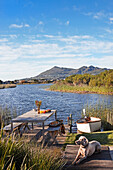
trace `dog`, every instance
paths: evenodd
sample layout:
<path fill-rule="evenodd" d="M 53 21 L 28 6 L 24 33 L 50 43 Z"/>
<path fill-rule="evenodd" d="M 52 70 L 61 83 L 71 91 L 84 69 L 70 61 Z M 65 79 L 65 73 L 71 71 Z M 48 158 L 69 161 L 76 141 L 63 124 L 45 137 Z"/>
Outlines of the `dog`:
<path fill-rule="evenodd" d="M 90 156 L 94 153 L 98 153 L 101 152 L 101 146 L 99 142 L 94 140 L 94 141 L 89 142 L 87 138 L 84 136 L 80 136 L 78 140 L 74 142 L 76 143 L 74 144 L 80 145 L 80 148 L 79 149 L 76 157 L 72 163 L 74 166 L 74 164 L 78 164 L 85 159 Z"/>

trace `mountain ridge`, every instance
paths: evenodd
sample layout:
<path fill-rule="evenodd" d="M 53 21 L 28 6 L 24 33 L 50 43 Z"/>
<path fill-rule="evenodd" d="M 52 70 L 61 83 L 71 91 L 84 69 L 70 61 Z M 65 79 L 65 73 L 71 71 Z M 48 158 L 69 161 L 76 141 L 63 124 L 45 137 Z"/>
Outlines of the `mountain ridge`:
<path fill-rule="evenodd" d="M 98 74 L 106 70 L 110 70 L 106 68 L 103 68 L 95 67 L 91 65 L 92 66 L 86 67 L 88 66 L 83 66 L 77 69 L 72 68 L 68 68 L 55 66 L 50 69 L 43 72 L 36 76 L 32 77 L 32 79 L 40 79 L 53 80 L 57 80 L 64 79 L 69 76 L 71 75 L 78 74 L 84 74 L 86 73 L 94 75 Z"/>

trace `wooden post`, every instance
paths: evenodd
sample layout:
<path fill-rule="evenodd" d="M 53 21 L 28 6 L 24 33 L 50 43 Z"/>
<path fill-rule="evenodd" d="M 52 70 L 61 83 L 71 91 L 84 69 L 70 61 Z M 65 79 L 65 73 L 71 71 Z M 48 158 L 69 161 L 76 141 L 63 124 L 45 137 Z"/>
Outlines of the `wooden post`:
<path fill-rule="evenodd" d="M 34 129 L 33 122 L 32 123 L 32 129 Z"/>
<path fill-rule="evenodd" d="M 113 125 L 113 114 L 112 113 L 108 113 L 107 116 L 107 122 L 112 125 Z"/>
<path fill-rule="evenodd" d="M 13 122 L 11 120 L 11 131 L 12 137 L 12 141 L 14 141 L 14 135 L 13 126 Z"/>
<path fill-rule="evenodd" d="M 55 109 L 55 120 L 57 120 L 57 111 Z"/>
<path fill-rule="evenodd" d="M 72 114 L 70 114 L 70 133 L 72 133 Z"/>
<path fill-rule="evenodd" d="M 42 122 L 42 138 L 43 136 L 42 143 L 42 147 L 44 147 L 45 138 L 44 135 L 44 122 Z"/>
<path fill-rule="evenodd" d="M 13 122 L 11 120 L 11 133 L 13 133 Z"/>

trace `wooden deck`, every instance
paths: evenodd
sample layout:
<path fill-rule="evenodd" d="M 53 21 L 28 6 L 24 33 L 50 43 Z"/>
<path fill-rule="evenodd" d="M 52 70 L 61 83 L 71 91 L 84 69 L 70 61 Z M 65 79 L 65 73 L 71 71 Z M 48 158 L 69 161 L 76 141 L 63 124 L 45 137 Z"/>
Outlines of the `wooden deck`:
<path fill-rule="evenodd" d="M 22 140 L 24 140 L 24 142 L 29 142 L 27 143 L 34 142 L 38 144 L 36 145 L 40 145 L 42 142 L 43 137 L 42 136 L 42 128 L 43 127 L 34 125 L 34 129 L 28 130 L 27 131 L 23 133 Z M 66 133 L 61 136 L 58 134 L 57 138 L 56 138 L 58 142 L 57 148 L 58 147 L 62 147 L 64 143 L 67 136 L 68 128 L 67 124 L 65 127 Z M 45 126 L 44 135 L 46 136 L 48 132 L 47 130 L 48 126 Z M 56 144 L 54 143 L 53 142 L 52 146 L 49 147 L 54 147 L 55 146 L 56 148 Z"/>
<path fill-rule="evenodd" d="M 102 150 L 101 153 L 95 154 L 94 154 L 90 157 L 89 157 L 78 165 L 73 165 L 71 164 L 75 157 L 76 157 L 79 147 L 80 146 L 74 145 L 67 145 L 66 149 L 65 150 L 65 159 L 67 159 L 67 164 L 66 164 L 64 169 L 68 170 L 72 169 L 71 170 L 77 169 L 78 170 L 87 170 L 85 169 L 90 170 L 96 170 L 94 169 L 101 170 L 107 170 L 105 169 L 109 170 L 113 169 L 113 159 L 112 161 L 111 156 L 109 151 L 109 147 L 105 146 L 102 146 Z"/>
<path fill-rule="evenodd" d="M 67 145 L 65 150 L 64 153 L 64 158 L 68 161 L 63 169 L 64 170 L 76 170 L 74 169 L 81 170 L 100 170 L 112 170 L 113 168 L 113 146 L 111 147 L 111 151 L 109 151 L 109 147 L 105 146 L 102 146 L 102 152 L 98 154 L 95 154 L 85 160 L 78 165 L 73 165 L 71 164 L 74 159 L 75 158 L 78 151 L 79 146 L 75 145 Z M 32 143 L 36 142 L 37 146 L 41 144 L 42 142 L 42 127 L 38 126 L 34 126 L 34 129 L 32 129 L 23 134 L 22 140 L 23 138 L 24 142 L 31 142 L 29 143 L 34 142 Z M 56 138 L 59 144 L 57 146 L 54 142 L 52 146 L 51 144 L 48 149 L 50 149 L 54 147 L 61 148 L 62 148 L 63 145 L 67 136 L 67 133 L 69 128 L 66 124 L 65 126 L 66 132 L 63 136 L 58 135 L 57 138 Z M 45 126 L 45 130 L 44 135 L 48 134 L 47 133 L 46 128 L 47 130 L 48 126 Z M 111 156 L 110 154 L 111 152 Z"/>

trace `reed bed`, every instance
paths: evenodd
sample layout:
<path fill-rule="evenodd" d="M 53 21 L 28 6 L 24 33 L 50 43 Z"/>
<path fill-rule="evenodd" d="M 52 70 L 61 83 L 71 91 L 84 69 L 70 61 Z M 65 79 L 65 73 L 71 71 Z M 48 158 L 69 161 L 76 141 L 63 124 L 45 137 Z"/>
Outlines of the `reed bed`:
<path fill-rule="evenodd" d="M 106 94 L 113 95 L 113 87 L 105 88 L 107 87 L 101 87 L 103 86 L 99 87 L 97 86 L 93 87 L 85 85 L 79 86 L 75 86 L 63 84 L 56 84 L 58 83 L 55 84 L 51 86 L 50 85 L 50 90 L 53 91 L 69 92 L 74 93 L 91 93 Z"/>
<path fill-rule="evenodd" d="M 12 138 L 6 139 L 2 139 L 2 136 L 0 139 L 0 169 L 3 170 L 7 169 L 8 170 L 27 170 L 25 169 L 34 170 L 55 170 L 62 169 L 65 163 L 65 161 L 64 161 L 60 150 L 52 149 L 52 151 L 45 149 L 41 148 L 37 148 L 37 146 L 31 146 L 26 144 L 26 145 L 20 141 L 21 142 L 16 142 L 12 141 Z"/>
<path fill-rule="evenodd" d="M 109 122 L 107 121 L 107 117 L 109 114 L 112 115 L 113 118 L 113 105 L 110 105 L 110 106 L 104 103 L 102 104 L 99 103 L 94 106 L 88 105 L 86 107 L 86 116 L 92 116 L 101 118 L 102 122 L 102 129 L 105 130 L 109 130 L 113 129 L 113 125 Z"/>
<path fill-rule="evenodd" d="M 7 106 L 4 107 L 0 106 L 0 128 L 2 123 L 4 126 L 11 123 L 11 119 L 17 117 L 17 113 L 16 108 L 13 108 L 11 112 L 11 109 Z"/>
<path fill-rule="evenodd" d="M 15 88 L 17 86 L 14 84 L 0 84 L 0 89 L 9 88 Z"/>

